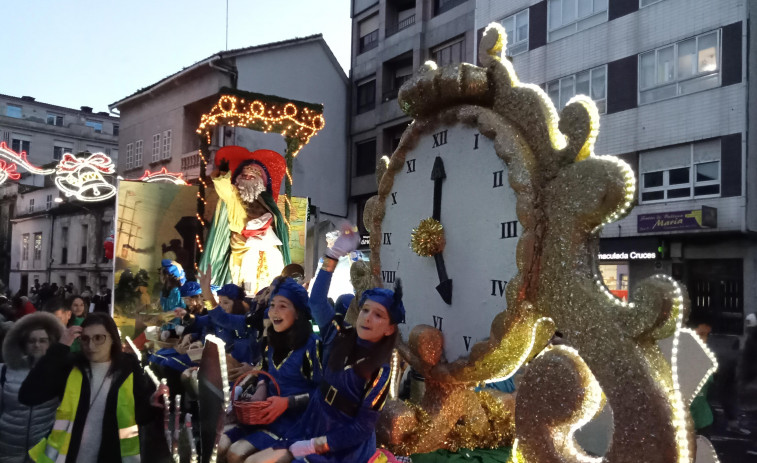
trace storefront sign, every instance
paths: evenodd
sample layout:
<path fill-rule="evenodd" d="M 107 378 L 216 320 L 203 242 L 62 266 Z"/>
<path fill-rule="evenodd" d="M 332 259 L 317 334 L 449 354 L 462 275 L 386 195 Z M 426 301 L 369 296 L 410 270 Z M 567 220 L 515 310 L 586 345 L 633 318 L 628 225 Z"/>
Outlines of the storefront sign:
<path fill-rule="evenodd" d="M 632 251 L 628 252 L 623 252 L 601 253 L 598 254 L 599 260 L 611 260 L 616 261 L 625 260 L 654 260 L 656 257 L 656 252 L 651 252 Z"/>
<path fill-rule="evenodd" d="M 702 206 L 703 209 L 649 214 L 641 214 L 637 216 L 637 231 L 640 233 L 667 231 L 696 230 L 717 227 L 717 209 L 712 207 Z"/>

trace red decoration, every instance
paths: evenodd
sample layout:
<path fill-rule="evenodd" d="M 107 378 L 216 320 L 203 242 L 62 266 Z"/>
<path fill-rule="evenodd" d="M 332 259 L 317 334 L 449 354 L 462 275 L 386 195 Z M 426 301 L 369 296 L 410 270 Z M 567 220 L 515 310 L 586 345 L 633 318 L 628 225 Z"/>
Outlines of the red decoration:
<path fill-rule="evenodd" d="M 16 171 L 17 167 L 15 163 L 7 163 L 0 158 L 0 171 L 3 171 L 7 177 L 13 180 L 18 180 L 22 176 Z"/>
<path fill-rule="evenodd" d="M 85 159 L 78 159 L 69 153 L 65 153 L 57 168 L 59 172 L 72 172 L 85 165 L 96 169 L 107 174 L 111 174 L 115 172 L 112 161 L 109 157 L 101 153 L 92 154 L 92 155 Z"/>
<path fill-rule="evenodd" d="M 106 240 L 104 243 L 104 253 L 105 257 L 109 260 L 113 260 L 114 250 L 114 236 L 112 233 Z"/>
<path fill-rule="evenodd" d="M 162 167 L 160 171 L 154 172 L 150 172 L 149 170 L 145 170 L 143 176 L 137 180 L 148 182 L 159 181 L 169 181 L 178 184 L 186 184 L 186 182 L 183 178 L 183 173 L 178 173 L 168 172 L 166 167 Z"/>

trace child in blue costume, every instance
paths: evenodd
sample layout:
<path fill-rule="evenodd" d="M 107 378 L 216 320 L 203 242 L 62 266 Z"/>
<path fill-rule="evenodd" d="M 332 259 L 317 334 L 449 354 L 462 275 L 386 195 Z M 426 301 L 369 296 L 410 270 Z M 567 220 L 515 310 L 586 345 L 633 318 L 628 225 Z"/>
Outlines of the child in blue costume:
<path fill-rule="evenodd" d="M 350 327 L 335 319 L 334 308 L 328 303 L 327 294 L 339 255 L 348 252 L 354 239 L 355 231 L 345 229 L 324 260 L 324 264 L 315 281 L 310 301 L 311 311 L 320 328 L 324 346 L 324 379 L 311 399 L 307 409 L 296 425 L 271 448 L 260 452 L 247 459 L 245 463 L 284 463 L 294 461 L 298 463 L 367 463 L 376 453 L 375 425 L 389 392 L 390 360 L 397 336 L 397 324 L 403 322 L 405 310 L 401 300 L 401 289 L 398 285 L 395 291 L 377 288 L 363 292 L 359 305 L 360 310 L 355 327 Z"/>
<path fill-rule="evenodd" d="M 246 315 L 249 308 L 244 299 L 244 290 L 239 286 L 232 284 L 226 284 L 217 292 L 219 305 L 204 316 L 199 316 L 189 321 L 186 332 L 192 334 L 194 340 L 204 340 L 207 334 L 213 334 L 224 341 L 226 351 L 238 362 L 256 364 L 260 359 L 260 350 L 256 338 L 256 332 L 247 325 Z M 185 319 L 192 316 L 186 314 Z"/>
<path fill-rule="evenodd" d="M 157 351 L 148 358 L 151 363 L 182 372 L 187 368 L 196 365 L 189 357 L 186 353 L 181 354 L 174 348 L 165 348 Z M 202 311 L 202 291 L 200 285 L 194 281 L 187 281 L 180 289 L 180 294 L 184 303 L 186 308 L 195 307 L 199 307 Z"/>
<path fill-rule="evenodd" d="M 186 305 L 182 299 L 179 288 L 186 283 L 185 273 L 181 265 L 176 262 L 169 259 L 163 259 L 161 263 L 160 276 L 163 287 L 160 299 L 160 305 L 163 312 L 167 312 L 172 311 L 177 308 L 181 308 L 185 309 Z"/>
<path fill-rule="evenodd" d="M 219 445 L 219 452 L 222 456 L 228 448 L 227 459 L 229 463 L 240 463 L 257 449 L 269 448 L 292 427 L 308 405 L 310 397 L 322 380 L 320 339 L 312 331 L 307 291 L 293 279 L 286 277 L 274 282 L 268 316 L 272 323 L 264 340 L 265 348 L 263 358 L 262 369 L 272 375 L 281 390 L 279 395 L 271 381 L 260 378 L 252 400 L 265 400 L 268 406 L 263 411 L 265 424 L 261 426 L 238 426 L 222 436 Z"/>

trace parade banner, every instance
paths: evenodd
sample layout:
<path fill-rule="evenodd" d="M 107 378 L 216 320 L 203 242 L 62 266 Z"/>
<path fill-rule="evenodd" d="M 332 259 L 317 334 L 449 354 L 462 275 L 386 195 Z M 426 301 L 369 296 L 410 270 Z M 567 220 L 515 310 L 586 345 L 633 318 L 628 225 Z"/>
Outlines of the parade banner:
<path fill-rule="evenodd" d="M 290 199 L 289 240 L 290 258 L 292 263 L 296 263 L 304 266 L 305 260 L 305 256 L 309 202 L 309 198 L 305 197 L 293 197 Z M 277 203 L 280 211 L 285 211 L 285 196 L 279 196 Z"/>
<path fill-rule="evenodd" d="M 194 252 L 197 229 L 196 213 L 198 188 L 194 186 L 178 185 L 171 183 L 153 183 L 121 181 L 118 188 L 117 219 L 115 234 L 114 317 L 123 335 L 132 335 L 137 317 L 149 324 L 160 324 L 162 311 L 159 304 L 162 287 L 159 271 L 162 259 L 170 259 L 180 264 L 186 273 L 187 278 L 195 279 Z"/>

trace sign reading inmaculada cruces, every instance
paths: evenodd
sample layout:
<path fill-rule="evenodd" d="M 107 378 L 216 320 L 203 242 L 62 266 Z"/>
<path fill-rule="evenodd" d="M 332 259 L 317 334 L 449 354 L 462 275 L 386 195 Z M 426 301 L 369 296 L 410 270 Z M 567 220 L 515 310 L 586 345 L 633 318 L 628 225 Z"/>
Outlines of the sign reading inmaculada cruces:
<path fill-rule="evenodd" d="M 682 211 L 647 214 L 639 214 L 637 217 L 637 232 L 642 233 L 665 231 L 696 230 L 700 229 L 717 227 L 717 209 L 712 207 L 702 206 L 702 209 Z"/>

